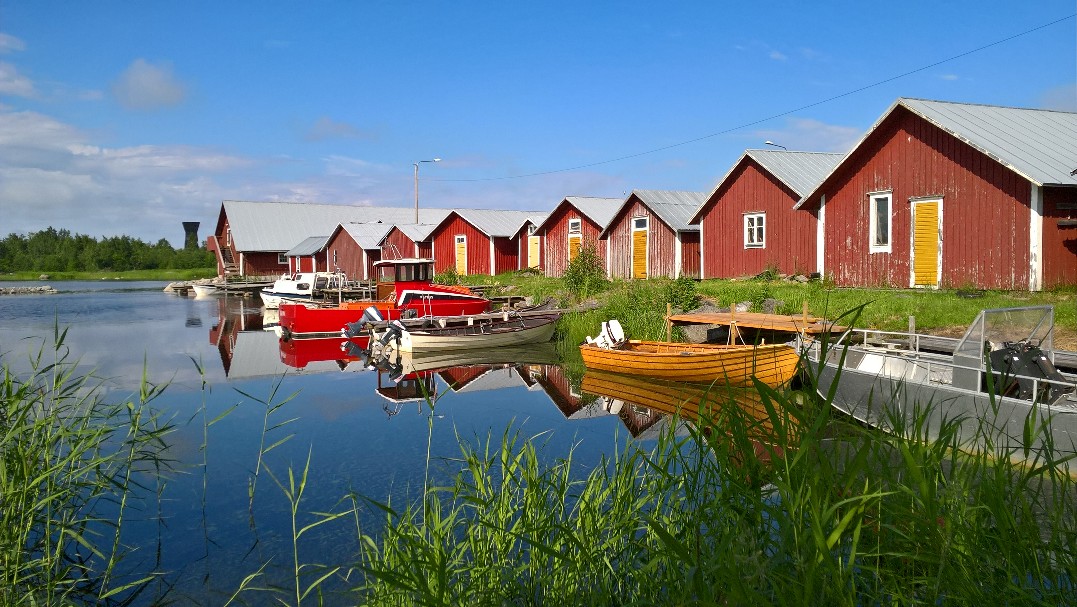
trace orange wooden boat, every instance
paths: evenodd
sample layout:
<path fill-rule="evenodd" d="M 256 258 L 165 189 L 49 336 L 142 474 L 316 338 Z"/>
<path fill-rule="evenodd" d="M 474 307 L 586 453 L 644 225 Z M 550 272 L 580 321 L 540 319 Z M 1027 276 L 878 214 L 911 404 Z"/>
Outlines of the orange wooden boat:
<path fill-rule="evenodd" d="M 762 345 L 719 345 L 627 340 L 618 347 L 609 349 L 590 344 L 582 344 L 580 349 L 586 368 L 671 380 L 699 382 L 721 382 L 736 386 L 751 386 L 753 377 L 772 387 L 786 384 L 796 372 L 799 356 L 795 348 L 784 344 Z"/>

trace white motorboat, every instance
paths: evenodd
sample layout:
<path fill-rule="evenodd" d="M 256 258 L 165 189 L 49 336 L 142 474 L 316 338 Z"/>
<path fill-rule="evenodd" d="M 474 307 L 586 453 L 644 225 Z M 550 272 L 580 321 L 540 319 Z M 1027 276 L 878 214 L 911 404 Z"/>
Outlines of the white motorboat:
<path fill-rule="evenodd" d="M 339 273 L 319 272 L 301 272 L 290 275 L 283 275 L 270 286 L 259 292 L 265 308 L 277 310 L 282 302 L 297 303 L 312 301 L 317 293 L 343 288 L 346 280 L 345 276 Z"/>
<path fill-rule="evenodd" d="M 1062 456 L 1077 453 L 1077 376 L 1061 373 L 1054 365 L 1053 336 L 1053 308 L 1049 306 L 983 310 L 958 342 L 952 355 L 921 351 L 920 344 L 927 337 L 914 334 L 850 329 L 835 343 L 816 342 L 806 352 L 816 389 L 825 399 L 832 390 L 832 406 L 869 425 L 897 435 L 937 440 L 944 431 L 955 430 L 961 448 L 992 452 L 993 456 L 1027 460 L 1047 448 Z"/>
<path fill-rule="evenodd" d="M 202 298 L 215 296 L 221 293 L 221 291 L 217 285 L 212 283 L 194 283 L 190 285 L 196 297 Z"/>

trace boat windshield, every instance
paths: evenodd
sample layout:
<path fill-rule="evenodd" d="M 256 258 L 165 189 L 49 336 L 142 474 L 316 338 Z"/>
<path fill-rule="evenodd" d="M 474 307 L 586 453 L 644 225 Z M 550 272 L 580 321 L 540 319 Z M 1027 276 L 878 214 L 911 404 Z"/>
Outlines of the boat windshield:
<path fill-rule="evenodd" d="M 380 266 L 378 272 L 378 283 L 390 283 L 398 281 L 430 281 L 433 277 L 433 264 L 429 261 L 389 264 Z"/>
<path fill-rule="evenodd" d="M 1041 349 L 1053 360 L 1053 306 L 1034 306 L 1028 307 L 982 310 L 955 348 L 955 356 L 968 357 L 969 360 L 982 360 L 986 351 L 1000 348 L 1004 342 L 1012 342 L 1027 341 Z"/>

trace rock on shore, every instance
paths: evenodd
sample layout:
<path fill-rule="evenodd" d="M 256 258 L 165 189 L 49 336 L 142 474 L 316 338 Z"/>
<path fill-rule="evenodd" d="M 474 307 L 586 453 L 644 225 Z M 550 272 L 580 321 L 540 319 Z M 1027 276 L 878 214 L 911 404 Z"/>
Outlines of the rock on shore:
<path fill-rule="evenodd" d="M 54 287 L 47 285 L 41 286 L 31 286 L 9 287 L 0 287 L 0 295 L 38 294 L 54 294 L 59 292 Z"/>

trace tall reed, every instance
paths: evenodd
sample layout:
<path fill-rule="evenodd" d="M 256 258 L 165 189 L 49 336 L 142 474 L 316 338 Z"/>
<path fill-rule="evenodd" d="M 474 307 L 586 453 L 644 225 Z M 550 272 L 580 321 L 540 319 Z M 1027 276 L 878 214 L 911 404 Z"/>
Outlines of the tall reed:
<path fill-rule="evenodd" d="M 43 343 L 29 359 L 29 372 L 16 374 L 4 360 L 0 374 L 0 605 L 68 604 L 131 597 L 157 574 L 151 571 L 139 574 L 121 573 L 120 564 L 131 549 L 123 542 L 123 529 L 131 508 L 141 506 L 142 472 L 159 481 L 169 464 L 162 456 L 165 435 L 172 429 L 150 405 L 163 388 L 149 384 L 144 375 L 139 394 L 123 403 L 108 403 L 101 397 L 103 380 L 78 370 L 77 361 L 71 360 L 65 343 L 67 333 L 54 326 L 51 343 Z"/>
<path fill-rule="evenodd" d="M 359 602 L 376 605 L 523 604 L 870 604 L 925 603 L 1058 604 L 1072 599 L 1077 570 L 1077 489 L 1062 461 L 1045 452 L 1033 468 L 969 453 L 946 427 L 941 441 L 884 434 L 832 417 L 828 401 L 812 391 L 780 391 L 758 384 L 757 391 L 767 413 L 763 424 L 715 390 L 712 402 L 695 412 L 687 435 L 677 434 L 673 423 L 652 447 L 634 443 L 613 459 L 587 471 L 569 455 L 552 461 L 516 430 L 460 444 L 464 470 L 448 486 L 431 488 L 421 504 L 398 509 L 383 505 L 386 529 L 379 538 L 366 538 L 360 569 L 366 576 L 357 589 Z"/>

